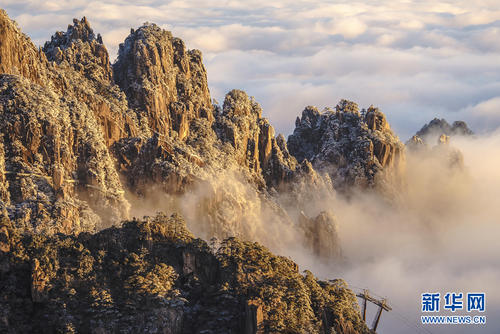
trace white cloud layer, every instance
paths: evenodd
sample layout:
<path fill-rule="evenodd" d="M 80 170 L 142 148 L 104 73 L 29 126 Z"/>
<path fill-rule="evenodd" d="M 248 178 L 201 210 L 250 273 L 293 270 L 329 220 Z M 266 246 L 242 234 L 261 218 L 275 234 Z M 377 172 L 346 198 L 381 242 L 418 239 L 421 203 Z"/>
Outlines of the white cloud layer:
<path fill-rule="evenodd" d="M 241 88 L 254 95 L 264 108 L 264 113 L 277 128 L 278 132 L 291 133 L 294 121 L 305 105 L 334 106 L 340 98 L 355 99 L 361 106 L 376 105 L 386 112 L 391 123 L 400 136 L 405 139 L 433 117 L 443 117 L 452 121 L 463 117 L 478 132 L 492 130 L 500 125 L 496 100 L 500 86 L 500 2 L 493 0 L 467 1 L 411 1 L 397 2 L 385 0 L 358 2 L 316 0 L 308 1 L 246 1 L 212 0 L 207 1 L 121 0 L 94 1 L 72 0 L 4 0 L 2 5 L 39 46 L 57 30 L 63 30 L 73 17 L 87 16 L 96 31 L 101 33 L 112 57 L 116 57 L 118 46 L 127 35 L 131 27 L 136 27 L 147 21 L 156 23 L 184 39 L 189 48 L 199 48 L 204 52 L 210 87 L 215 98 L 221 101 L 226 92 L 233 88 Z M 489 109 L 487 114 L 477 111 L 486 105 Z"/>

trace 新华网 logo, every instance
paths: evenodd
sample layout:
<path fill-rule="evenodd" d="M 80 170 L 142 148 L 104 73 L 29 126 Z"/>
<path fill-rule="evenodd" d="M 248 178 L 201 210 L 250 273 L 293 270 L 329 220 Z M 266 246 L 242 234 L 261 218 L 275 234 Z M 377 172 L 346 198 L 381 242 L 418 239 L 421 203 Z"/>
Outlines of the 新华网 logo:
<path fill-rule="evenodd" d="M 486 308 L 486 298 L 484 292 L 478 293 L 448 292 L 442 295 L 440 292 L 427 292 L 421 294 L 421 311 L 427 314 L 420 317 L 422 324 L 486 324 L 486 317 L 483 315 L 476 315 L 470 313 L 474 312 L 485 312 Z M 451 312 L 451 315 L 427 315 L 430 313 L 436 313 L 441 311 L 444 312 Z M 467 313 L 463 315 L 456 315 L 455 311 L 466 311 Z"/>

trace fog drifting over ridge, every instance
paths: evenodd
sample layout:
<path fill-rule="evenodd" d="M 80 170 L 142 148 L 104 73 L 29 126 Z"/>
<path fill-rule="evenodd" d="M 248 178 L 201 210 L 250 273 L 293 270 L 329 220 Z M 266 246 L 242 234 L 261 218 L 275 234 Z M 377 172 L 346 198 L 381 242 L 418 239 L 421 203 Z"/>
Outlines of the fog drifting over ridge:
<path fill-rule="evenodd" d="M 433 117 L 444 117 L 451 121 L 464 118 L 477 133 L 493 130 L 500 124 L 499 4 L 495 1 L 469 2 L 410 2 L 397 6 L 390 2 L 335 4 L 324 2 L 282 2 L 280 6 L 270 7 L 261 1 L 233 2 L 181 2 L 139 1 L 134 4 L 120 0 L 105 2 L 85 1 L 5 1 L 2 6 L 40 46 L 55 30 L 64 30 L 73 17 L 87 16 L 96 32 L 101 32 L 112 57 L 130 29 L 146 21 L 155 22 L 182 38 L 189 48 L 200 48 L 204 53 L 212 96 L 220 101 L 230 88 L 243 88 L 263 105 L 264 113 L 279 132 L 290 133 L 295 119 L 305 105 L 334 106 L 342 96 L 354 100 L 363 108 L 373 103 L 385 111 L 393 128 L 404 140 Z M 500 184 L 497 170 L 500 144 L 498 134 L 471 140 L 457 139 L 456 145 L 464 152 L 465 164 L 473 178 L 465 194 L 453 187 L 437 194 L 426 188 L 414 192 L 413 209 L 426 210 L 425 204 L 418 201 L 419 195 L 429 199 L 444 200 L 444 211 L 429 214 L 429 227 L 413 216 L 390 210 L 371 198 L 362 196 L 354 203 L 335 202 L 334 210 L 339 219 L 341 238 L 345 253 L 355 266 L 337 272 L 314 265 L 311 269 L 325 277 L 342 277 L 352 284 L 366 286 L 386 296 L 400 308 L 413 310 L 405 314 L 419 317 L 419 295 L 423 290 L 440 291 L 486 290 L 488 300 L 488 330 L 498 328 L 498 321 L 492 316 L 498 312 L 500 296 L 498 288 L 498 222 L 490 219 L 500 215 L 496 201 Z M 396 331 L 400 323 L 383 321 L 392 316 L 384 313 L 381 325 L 388 333 Z M 431 180 L 435 175 L 422 169 L 415 180 Z M 373 225 L 373 220 L 382 222 L 382 226 Z M 447 327 L 448 332 L 456 332 L 457 328 Z M 470 328 L 462 327 L 463 332 L 470 332 Z"/>
<path fill-rule="evenodd" d="M 277 213 L 265 209 L 253 187 L 234 174 L 219 174 L 213 181 L 214 186 L 226 189 L 242 207 L 238 221 L 246 239 L 259 242 L 277 254 L 289 257 L 298 264 L 301 270 L 310 270 L 322 280 L 343 278 L 356 293 L 367 287 L 376 298 L 387 298 L 392 311 L 383 313 L 379 333 L 439 333 L 444 334 L 497 333 L 500 328 L 500 319 L 496 316 L 500 311 L 499 263 L 500 245 L 497 238 L 500 234 L 498 195 L 500 187 L 500 178 L 498 169 L 500 153 L 500 131 L 475 137 L 451 137 L 451 148 L 459 148 L 464 158 L 464 168 L 449 168 L 449 151 L 436 148 L 419 152 L 407 150 L 406 186 L 401 191 L 397 200 L 389 201 L 378 193 L 371 191 L 356 192 L 348 198 L 334 192 L 308 193 L 309 189 L 304 189 L 303 198 L 311 198 L 308 214 L 312 216 L 326 209 L 335 215 L 343 259 L 326 262 L 306 248 L 298 234 L 300 230 L 284 223 Z M 440 292 L 442 297 L 448 292 L 486 292 L 486 302 L 486 325 L 455 326 L 451 325 L 420 326 L 421 306 L 421 292 Z M 180 196 L 158 193 L 146 198 L 130 198 L 134 216 L 152 215 L 159 210 L 180 212 L 195 235 L 208 239 L 206 222 L 193 212 L 207 196 L 207 189 L 201 187 Z M 287 201 L 285 192 L 279 194 L 279 201 L 287 213 L 294 217 L 293 203 Z M 442 310 L 445 301 L 441 300 L 441 315 L 479 315 L 464 310 L 453 313 Z M 367 322 L 370 327 L 377 309 L 371 303 L 368 307 Z M 239 211 L 235 209 L 230 215 L 237 215 Z"/>
<path fill-rule="evenodd" d="M 116 57 L 118 45 L 128 34 L 131 27 L 136 27 L 147 21 L 156 23 L 184 40 L 188 48 L 199 48 L 204 54 L 212 97 L 222 100 L 225 93 L 234 87 L 245 90 L 262 104 L 265 114 L 280 133 L 288 134 L 292 131 L 295 118 L 307 104 L 319 107 L 334 106 L 342 97 L 354 100 L 364 107 L 374 104 L 384 111 L 397 134 L 404 140 L 432 118 L 443 117 L 451 121 L 463 119 L 477 132 L 491 131 L 500 126 L 500 2 L 492 0 L 476 1 L 410 1 L 396 4 L 390 1 L 374 1 L 369 3 L 329 1 L 276 1 L 271 4 L 265 1 L 165 1 L 153 0 L 127 1 L 119 0 L 97 1 L 3 0 L 2 7 L 39 46 L 57 30 L 64 30 L 74 17 L 87 16 L 96 32 L 101 33 L 112 58 Z"/>
<path fill-rule="evenodd" d="M 351 202 L 337 201 L 333 209 L 338 217 L 340 237 L 344 253 L 351 264 L 346 267 L 329 269 L 316 266 L 316 272 L 324 277 L 331 277 L 333 273 L 349 282 L 353 288 L 359 287 L 366 288 L 387 298 L 393 307 L 392 313 L 384 312 L 380 326 L 380 333 L 497 333 L 500 328 L 499 318 L 494 316 L 500 312 L 499 263 L 500 245 L 497 240 L 500 233 L 498 197 L 500 182 L 498 169 L 500 153 L 500 131 L 476 138 L 454 137 L 451 144 L 463 153 L 465 170 L 451 171 L 438 161 L 442 158 L 408 152 L 407 178 L 408 182 L 408 193 L 402 207 L 389 206 L 378 198 L 362 192 Z M 426 292 L 440 292 L 442 296 L 448 292 L 486 292 L 486 325 L 472 326 L 423 326 L 419 324 L 421 313 L 420 294 Z M 367 318 L 369 325 L 376 310 L 372 305 L 371 313 Z M 441 311 L 441 315 L 451 315 L 449 311 Z M 457 315 L 463 315 L 467 313 L 456 311 Z"/>

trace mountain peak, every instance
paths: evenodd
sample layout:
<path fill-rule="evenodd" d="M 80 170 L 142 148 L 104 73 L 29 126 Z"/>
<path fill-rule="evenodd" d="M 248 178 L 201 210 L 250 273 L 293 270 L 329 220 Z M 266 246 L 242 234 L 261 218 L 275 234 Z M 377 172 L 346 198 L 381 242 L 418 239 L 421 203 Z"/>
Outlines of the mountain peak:
<path fill-rule="evenodd" d="M 58 31 L 51 37 L 51 41 L 46 42 L 43 48 L 44 52 L 49 53 L 51 49 L 58 47 L 64 49 L 70 46 L 74 42 L 80 40 L 83 42 L 90 42 L 95 41 L 100 44 L 103 44 L 100 34 L 96 35 L 91 27 L 89 22 L 85 16 L 80 20 L 73 18 L 73 25 L 68 25 L 66 32 Z"/>
<path fill-rule="evenodd" d="M 315 169 L 328 171 L 338 190 L 347 189 L 352 186 L 371 187 L 376 187 L 380 184 L 397 184 L 400 180 L 404 157 L 404 146 L 394 134 L 390 128 L 385 116 L 378 108 L 371 107 L 361 115 L 357 104 L 351 101 L 343 99 L 337 105 L 335 111 L 327 108 L 325 112 L 321 113 L 314 107 L 309 106 L 304 109 L 301 118 L 297 118 L 295 131 L 288 137 L 288 148 L 291 154 L 296 157 L 299 162 L 309 159 Z M 379 182 L 383 178 L 387 178 L 396 182 Z M 383 189 L 391 192 L 396 189 Z M 381 177 L 375 177 L 378 173 Z"/>
<path fill-rule="evenodd" d="M 451 124 L 445 119 L 434 118 L 430 122 L 426 124 L 418 131 L 417 130 L 416 136 L 420 138 L 425 142 L 430 143 L 435 143 L 439 139 L 441 135 L 452 136 L 470 136 L 474 134 L 473 132 L 464 121 L 456 121 Z"/>
<path fill-rule="evenodd" d="M 75 70 L 83 74 L 88 78 L 94 80 L 98 80 L 111 81 L 112 75 L 108 52 L 104 45 L 100 33 L 96 36 L 85 16 L 81 20 L 73 19 L 73 25 L 69 24 L 66 32 L 57 31 L 51 38 L 51 40 L 46 42 L 43 48 L 43 51 L 49 61 L 53 61 L 60 65 L 64 61 L 73 66 Z"/>
<path fill-rule="evenodd" d="M 5 11 L 0 9 L 0 74 L 8 74 L 21 75 L 39 84 L 43 84 L 44 80 L 43 70 L 41 65 L 44 60 L 39 51 L 27 36 L 21 32 L 14 21 L 10 19 Z"/>
<path fill-rule="evenodd" d="M 113 67 L 115 81 L 127 96 L 130 105 L 133 109 L 146 111 L 148 116 L 148 123 L 152 130 L 162 135 L 171 136 L 176 133 L 181 140 L 188 136 L 190 122 L 198 118 L 204 118 L 213 121 L 212 104 L 208 87 L 206 71 L 202 63 L 202 58 L 199 51 L 186 50 L 183 40 L 173 37 L 171 33 L 154 24 L 147 23 L 135 30 L 133 28 L 124 43 L 120 44 L 118 58 Z"/>

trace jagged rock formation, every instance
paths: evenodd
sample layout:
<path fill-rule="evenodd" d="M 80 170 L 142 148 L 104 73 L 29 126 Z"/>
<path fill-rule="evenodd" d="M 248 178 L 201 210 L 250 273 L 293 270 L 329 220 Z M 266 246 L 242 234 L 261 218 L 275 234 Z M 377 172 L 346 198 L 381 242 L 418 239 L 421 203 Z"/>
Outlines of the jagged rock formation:
<path fill-rule="evenodd" d="M 51 237 L 44 235 L 22 236 L 9 220 L 4 218 L 0 224 L 0 281 L 3 288 L 0 292 L 0 331 L 12 333 L 69 333 L 82 332 L 105 333 L 239 333 L 330 333 L 371 333 L 360 317 L 355 296 L 341 279 L 329 283 L 317 280 L 310 272 L 300 274 L 297 265 L 287 258 L 274 255 L 260 245 L 231 238 L 212 249 L 201 239 L 195 239 L 179 216 L 168 217 L 161 214 L 153 218 L 125 222 L 121 228 L 111 228 L 95 234 L 82 233 L 78 236 L 58 235 Z"/>
<path fill-rule="evenodd" d="M 62 232 L 69 233 L 94 230 L 99 219 L 88 208 L 86 204 L 75 199 L 75 180 L 88 178 L 89 183 L 91 175 L 106 177 L 108 172 L 117 180 L 113 167 L 105 164 L 110 161 L 103 143 L 96 140 L 95 126 L 88 118 L 89 111 L 80 107 L 73 113 L 69 104 L 59 102 L 56 97 L 39 86 L 30 83 L 23 77 L 3 76 L 0 80 L 0 131 L 4 134 L 3 143 L 4 164 L 1 172 L 8 183 L 9 196 L 4 201 L 11 216 L 23 229 L 35 229 L 39 232 Z M 76 117 L 80 118 L 79 122 L 81 126 L 74 132 L 71 124 Z M 94 152 L 93 156 L 84 156 L 85 150 Z M 97 187 L 102 180 L 96 179 L 94 183 Z M 79 150 L 82 154 L 82 159 L 78 158 Z M 77 147 L 74 142 L 79 142 Z"/>
<path fill-rule="evenodd" d="M 388 190 L 400 183 L 404 166 L 404 146 L 394 134 L 386 120 L 385 115 L 376 108 L 370 107 L 362 116 L 359 112 L 358 107 L 354 102 L 343 100 L 336 106 L 336 111 L 328 109 L 320 113 L 315 107 L 307 107 L 303 112 L 301 118 L 297 118 L 295 131 L 288 137 L 288 148 L 290 152 L 300 162 L 307 160 L 311 162 L 315 169 L 328 172 L 336 189 L 347 190 L 353 186 L 364 188 L 373 187 Z"/>
<path fill-rule="evenodd" d="M 444 119 L 435 118 L 427 124 L 422 127 L 415 135 L 419 137 L 423 140 L 430 143 L 434 142 L 443 134 L 449 136 L 454 136 L 458 135 L 465 136 L 470 136 L 474 134 L 472 130 L 471 131 L 464 121 L 456 121 L 451 125 Z"/>
<path fill-rule="evenodd" d="M 207 83 L 206 72 L 202 62 L 201 52 L 197 50 L 186 50 L 184 42 L 178 38 L 174 38 L 171 33 L 162 29 L 154 24 L 149 24 L 133 30 L 120 47 L 117 61 L 113 66 L 115 80 L 128 97 L 130 106 L 136 110 L 140 118 L 145 118 L 150 129 L 162 136 L 172 137 L 175 132 L 179 140 L 185 139 L 188 135 L 191 121 L 202 117 L 209 121 L 213 120 L 212 105 Z"/>
<path fill-rule="evenodd" d="M 317 174 L 305 161 L 301 166 L 289 152 L 283 136 L 275 136 L 273 127 L 263 118 L 260 106 L 243 92 L 235 90 L 227 94 L 223 108 L 212 106 L 200 51 L 186 51 L 183 42 L 151 23 L 132 31 L 120 48 L 118 60 L 111 68 L 107 51 L 99 35 L 94 33 L 87 19 L 74 20 L 65 32 L 57 32 L 39 52 L 2 11 L 3 51 L 15 56 L 2 58 L 3 72 L 17 74 L 13 76 L 2 75 L 3 164 L 0 192 L 5 200 L 2 206 L 18 227 L 47 233 L 93 231 L 128 216 L 129 204 L 124 195 L 126 189 L 146 202 L 160 193 L 181 196 L 189 207 L 170 197 L 166 209 L 183 212 L 190 221 L 203 225 L 198 232 L 207 237 L 215 235 L 222 238 L 236 235 L 244 238 L 275 242 L 261 230 L 264 217 L 273 216 L 276 230 L 292 228 L 299 236 L 302 232 L 297 214 L 289 215 L 277 192 L 283 189 L 301 191 L 331 186 L 329 179 Z M 297 207 L 304 209 L 308 201 L 306 194 L 296 193 L 288 197 L 300 202 Z M 25 70 L 20 71 L 15 68 L 26 61 L 31 65 Z M 305 210 L 314 218 L 322 210 Z M 307 186 L 306 180 L 316 180 Z"/>
<path fill-rule="evenodd" d="M 14 82 L 23 87 L 3 90 L 4 101 L 20 99 L 7 92 L 14 91 L 32 95 L 39 105 L 37 114 L 28 112 L 31 105 L 26 106 L 22 122 L 17 121 L 21 107 L 13 108 L 11 102 L 4 102 L 5 130 L 19 134 L 32 131 L 37 135 L 14 140 L 4 139 L 5 176 L 2 181 L 5 205 L 10 216 L 22 226 L 47 226 L 42 221 L 52 220 L 52 228 L 42 228 L 46 232 L 78 232 L 92 229 L 100 219 L 108 223 L 117 222 L 127 215 L 129 205 L 123 195 L 126 190 L 147 200 L 149 194 L 165 193 L 180 196 L 195 193 L 188 199 L 195 210 L 173 203 L 168 209 L 181 211 L 192 221 L 204 222 L 203 235 L 224 237 L 235 235 L 251 239 L 259 234 L 255 222 L 270 214 L 276 217 L 277 228 L 292 228 L 306 239 L 304 244 L 312 245 L 316 237 L 300 228 L 300 211 L 304 210 L 309 217 L 316 217 L 324 208 L 308 208 L 311 198 L 332 195 L 332 187 L 346 191 L 351 186 L 388 188 L 398 183 L 404 158 L 401 145 L 390 129 L 384 115 L 374 107 L 361 117 L 355 103 L 342 100 L 336 112 L 330 111 L 321 114 L 313 108 L 306 108 L 287 144 L 282 135 L 275 136 L 273 127 L 263 118 L 260 105 L 241 91 L 233 90 L 227 94 L 222 108 L 212 106 L 200 51 L 187 51 L 182 41 L 151 23 L 132 31 L 120 48 L 118 59 L 111 69 L 107 52 L 100 37 L 93 32 L 87 19 L 74 20 L 65 32 L 57 32 L 40 53 L 2 12 L 2 24 L 6 37 L 15 47 L 5 51 L 18 53 L 2 64 L 5 73 L 21 73 L 28 80 L 4 79 L 12 87 Z M 42 120 L 51 123 L 51 114 L 70 120 L 52 136 L 46 136 Z M 61 200 L 68 220 L 64 229 L 58 228 Z M 31 65 L 27 71 L 16 72 L 15 67 L 27 56 Z M 332 236 L 328 249 L 337 249 L 336 238 Z M 90 226 L 82 221 L 82 215 L 93 217 Z M 43 186 L 30 179 L 36 176 L 45 182 Z M 12 163 L 20 159 L 24 162 L 22 168 Z M 16 150 L 12 143 L 18 142 L 24 147 Z M 48 115 L 44 108 L 49 106 L 55 112 Z"/>
<path fill-rule="evenodd" d="M 282 135 L 275 137 L 274 129 L 265 118 L 262 118 L 262 110 L 259 104 L 248 96 L 245 92 L 238 90 L 233 90 L 226 95 L 221 113 L 217 113 L 216 126 L 219 138 L 224 142 L 230 143 L 235 151 L 235 159 L 240 165 L 247 166 L 256 177 L 270 186 L 277 186 L 291 179 L 297 165 L 296 159 L 290 155 Z"/>
<path fill-rule="evenodd" d="M 151 24 L 132 31 L 120 48 L 118 60 L 113 67 L 115 80 L 127 95 L 129 104 L 137 113 L 138 118 L 151 136 L 147 138 L 135 137 L 123 138 L 113 144 L 113 151 L 118 160 L 121 172 L 126 176 L 128 186 L 136 193 L 145 196 L 155 188 L 167 193 L 179 195 L 195 191 L 195 195 L 190 198 L 193 208 L 184 213 L 193 220 L 205 222 L 204 234 L 222 237 L 233 235 L 250 236 L 253 232 L 247 230 L 251 220 L 260 220 L 260 212 L 266 208 L 282 217 L 282 221 L 289 225 L 288 219 L 265 194 L 266 183 L 276 185 L 286 180 L 294 169 L 295 159 L 279 146 L 284 144 L 283 138 L 275 138 L 273 129 L 261 115 L 260 107 L 242 91 L 231 91 L 226 97 L 223 111 L 214 110 L 207 87 L 206 74 L 199 51 L 186 51 L 183 42 L 155 25 Z M 257 208 L 257 212 L 249 214 L 249 207 Z M 200 188 L 204 189 L 203 194 L 197 195 Z"/>
<path fill-rule="evenodd" d="M 42 231 L 46 233 L 92 231 L 101 220 L 105 223 L 117 222 L 127 215 L 129 205 L 123 195 L 124 191 L 106 144 L 115 137 L 126 135 L 125 131 L 119 131 L 116 123 L 130 118 L 130 124 L 135 123 L 127 111 L 125 98 L 115 87 L 99 81 L 106 76 L 98 75 L 96 79 L 90 80 L 73 69 L 77 64 L 69 65 L 65 60 L 59 66 L 48 61 L 44 53 L 38 51 L 28 38 L 21 34 L 13 22 L 1 11 L 0 24 L 2 31 L 1 53 L 10 52 L 1 58 L 2 73 L 10 73 L 15 75 L 1 75 L 0 102 L 1 131 L 3 138 L 4 168 L 1 172 L 10 192 L 10 200 L 3 203 L 11 217 L 24 229 Z M 69 47 L 73 42 L 69 37 L 65 39 L 64 54 L 81 53 L 70 60 L 92 59 L 96 56 L 83 57 L 86 48 Z M 27 64 L 27 70 L 20 70 L 19 64 Z M 81 46 L 84 41 L 78 40 L 77 44 Z M 67 36 L 75 36 L 68 31 Z M 52 45 L 57 44 L 53 37 Z"/>
<path fill-rule="evenodd" d="M 128 109 L 126 97 L 113 83 L 112 74 L 108 53 L 99 34 L 96 37 L 85 16 L 81 21 L 73 19 L 73 25 L 69 25 L 67 32 L 58 32 L 52 37 L 50 42 L 45 43 L 43 50 L 48 60 L 59 66 L 52 66 L 56 71 L 54 87 L 59 94 L 74 96 L 80 103 L 85 104 L 94 112 L 96 119 L 100 126 L 107 147 L 109 147 L 121 138 L 141 135 L 143 131 L 140 125 L 135 113 Z M 75 80 L 70 80 L 75 71 L 79 74 Z"/>
<path fill-rule="evenodd" d="M 64 61 L 73 66 L 75 70 L 91 80 L 112 82 L 112 75 L 108 52 L 103 44 L 101 35 L 95 35 L 86 17 L 83 17 L 81 21 L 73 19 L 73 25 L 69 25 L 66 32 L 57 32 L 52 36 L 51 41 L 45 43 L 43 50 L 49 61 L 54 61 L 59 64 Z"/>
<path fill-rule="evenodd" d="M 0 10 L 0 34 L 1 38 L 0 49 L 0 73 L 5 73 L 10 74 L 21 75 L 29 79 L 34 82 L 41 84 L 45 83 L 45 77 L 43 71 L 43 62 L 44 56 L 42 52 L 36 49 L 29 38 L 20 31 L 16 24 L 9 19 L 5 11 Z"/>

